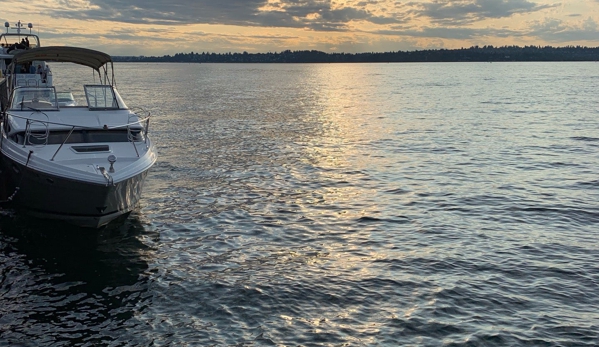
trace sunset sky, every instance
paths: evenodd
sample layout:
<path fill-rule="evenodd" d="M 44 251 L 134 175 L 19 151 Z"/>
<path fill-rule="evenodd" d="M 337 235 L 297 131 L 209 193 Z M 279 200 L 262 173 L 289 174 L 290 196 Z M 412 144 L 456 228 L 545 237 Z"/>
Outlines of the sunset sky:
<path fill-rule="evenodd" d="M 32 23 L 44 46 L 55 45 L 79 46 L 101 50 L 113 55 L 162 55 L 193 52 L 279 52 L 285 50 L 318 50 L 326 52 L 376 52 L 469 47 L 475 45 L 519 45 L 564 46 L 568 45 L 599 46 L 599 0 L 395 0 L 133 0 L 32 0 L 26 1 L 0 0 L 2 21 Z"/>

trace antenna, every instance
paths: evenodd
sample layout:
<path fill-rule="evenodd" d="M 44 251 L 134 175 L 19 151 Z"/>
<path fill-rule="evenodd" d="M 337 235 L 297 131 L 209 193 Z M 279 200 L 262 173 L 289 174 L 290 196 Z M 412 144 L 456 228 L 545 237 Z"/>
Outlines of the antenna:
<path fill-rule="evenodd" d="M 23 26 L 21 23 L 20 19 L 16 25 L 17 34 L 21 35 L 19 34 L 21 34 L 21 29 Z"/>

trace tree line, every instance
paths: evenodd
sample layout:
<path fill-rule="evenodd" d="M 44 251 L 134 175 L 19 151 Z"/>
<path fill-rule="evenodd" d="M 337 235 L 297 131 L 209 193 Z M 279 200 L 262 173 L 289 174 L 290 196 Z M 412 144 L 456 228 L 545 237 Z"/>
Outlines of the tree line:
<path fill-rule="evenodd" d="M 494 47 L 489 45 L 481 47 L 477 46 L 457 49 L 437 49 L 413 51 L 350 53 L 327 53 L 315 50 L 286 51 L 271 53 L 229 53 L 212 53 L 208 52 L 196 53 L 177 53 L 173 55 L 165 55 L 161 57 L 151 56 L 115 56 L 112 60 L 123 62 L 169 62 L 202 63 L 347 63 L 370 62 L 465 62 L 534 61 L 599 61 L 599 47 L 567 46 L 563 47 L 539 46 L 510 46 Z"/>

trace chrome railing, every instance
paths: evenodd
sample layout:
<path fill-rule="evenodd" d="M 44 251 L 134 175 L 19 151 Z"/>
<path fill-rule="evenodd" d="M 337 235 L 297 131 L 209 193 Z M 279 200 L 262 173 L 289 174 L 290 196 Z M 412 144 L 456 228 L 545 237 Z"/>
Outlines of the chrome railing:
<path fill-rule="evenodd" d="M 23 147 L 32 146 L 46 146 L 48 143 L 48 138 L 51 134 L 50 125 L 64 127 L 70 131 L 60 145 L 50 160 L 53 161 L 56 156 L 67 142 L 75 130 L 100 130 L 127 129 L 127 140 L 132 143 L 138 157 L 140 156 L 136 144 L 143 141 L 148 149 L 148 139 L 150 117 L 152 117 L 148 111 L 146 116 L 142 118 L 137 113 L 132 111 L 128 116 L 128 120 L 126 124 L 111 126 L 105 126 L 101 128 L 82 125 L 76 125 L 45 120 L 41 120 L 6 112 L 6 117 L 12 117 L 24 120 L 26 121 L 23 143 Z M 32 143 L 31 138 L 44 143 Z M 147 112 L 142 109 L 138 109 L 137 112 Z M 30 114 L 39 114 L 37 111 Z"/>
<path fill-rule="evenodd" d="M 33 146 L 43 146 L 47 145 L 49 134 L 49 125 L 44 121 L 37 120 L 27 119 L 25 133 L 23 143 L 23 149 L 28 145 Z M 41 124 L 43 132 L 40 133 L 39 131 L 33 132 L 31 126 L 36 124 Z M 35 139 L 36 143 L 32 143 L 32 138 Z"/>

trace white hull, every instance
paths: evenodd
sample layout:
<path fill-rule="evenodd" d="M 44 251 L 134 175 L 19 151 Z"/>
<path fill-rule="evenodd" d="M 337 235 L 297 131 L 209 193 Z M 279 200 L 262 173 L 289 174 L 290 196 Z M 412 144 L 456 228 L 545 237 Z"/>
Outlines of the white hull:
<path fill-rule="evenodd" d="M 8 181 L 8 192 L 13 192 L 15 188 L 20 187 L 13 200 L 17 208 L 36 217 L 61 220 L 80 226 L 96 228 L 107 224 L 117 218 L 132 211 L 138 204 L 140 199 L 144 181 L 147 175 L 147 170 L 113 184 L 100 184 L 74 180 L 34 170 L 3 156 L 2 169 Z"/>
<path fill-rule="evenodd" d="M 98 172 L 98 167 L 105 165 L 107 169 L 110 164 L 106 160 L 106 153 L 98 154 L 74 154 L 67 144 L 51 159 L 59 145 L 35 146 L 22 146 L 10 140 L 3 134 L 0 144 L 3 176 L 7 179 L 7 191 L 9 195 L 18 188 L 13 200 L 15 207 L 36 217 L 61 220 L 84 227 L 100 227 L 132 211 L 139 203 L 145 178 L 156 157 L 151 142 L 129 143 L 109 143 L 111 149 L 120 155 L 119 161 L 114 164 L 117 172 L 108 174 L 109 179 Z M 140 152 L 140 158 L 135 154 Z"/>

